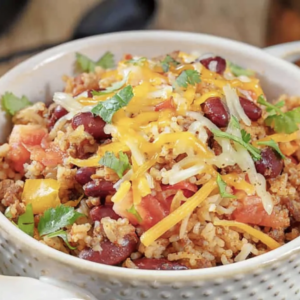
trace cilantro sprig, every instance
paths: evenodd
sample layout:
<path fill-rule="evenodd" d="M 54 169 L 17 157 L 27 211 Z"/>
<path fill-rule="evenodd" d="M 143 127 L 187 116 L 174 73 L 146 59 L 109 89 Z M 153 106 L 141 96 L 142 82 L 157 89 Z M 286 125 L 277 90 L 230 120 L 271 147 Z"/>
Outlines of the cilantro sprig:
<path fill-rule="evenodd" d="M 241 133 L 242 137 L 239 137 L 230 133 L 219 130 L 211 129 L 213 130 L 211 130 L 215 137 L 217 137 L 229 139 L 239 144 L 249 151 L 249 152 L 252 156 L 254 160 L 259 160 L 261 157 L 260 150 L 249 143 L 251 138 L 249 134 L 247 134 L 245 130 L 242 130 Z M 232 126 L 238 129 L 240 129 L 240 125 L 235 117 L 232 117 L 230 121 L 229 126 Z"/>
<path fill-rule="evenodd" d="M 76 62 L 77 64 L 83 72 L 93 72 L 95 71 L 95 67 L 98 66 L 102 67 L 104 69 L 109 69 L 115 67 L 114 56 L 111 52 L 106 52 L 105 54 L 96 61 L 91 60 L 91 59 L 84 55 L 80 53 L 76 53 Z"/>
<path fill-rule="evenodd" d="M 118 92 L 111 98 L 106 100 L 107 101 L 100 102 L 90 111 L 96 115 L 99 115 L 106 123 L 110 123 L 112 122 L 112 118 L 115 112 L 116 112 L 120 109 L 128 104 L 133 97 L 134 96 L 132 87 L 130 84 Z"/>
<path fill-rule="evenodd" d="M 179 65 L 179 62 L 178 62 L 169 55 L 165 55 L 167 56 L 161 61 L 161 66 L 164 72 L 168 72 L 170 67 L 170 65 L 176 66 Z"/>
<path fill-rule="evenodd" d="M 58 230 L 58 231 L 48 234 L 47 237 L 51 238 L 55 237 L 59 237 L 63 239 L 64 243 L 65 242 L 69 249 L 74 250 L 77 248 L 72 246 L 71 246 L 69 242 L 68 243 L 67 232 L 63 230 Z"/>
<path fill-rule="evenodd" d="M 273 127 L 276 132 L 281 133 L 285 133 L 290 134 L 298 130 L 298 125 L 300 122 L 300 107 L 297 108 L 293 110 L 287 112 L 283 112 L 282 113 L 281 108 L 284 104 L 284 102 L 282 101 L 274 105 L 266 101 L 266 99 L 261 95 L 258 99 L 257 101 L 258 103 L 267 107 L 268 116 L 265 120 L 265 124 L 268 126 Z"/>
<path fill-rule="evenodd" d="M 283 153 L 281 151 L 278 145 L 275 141 L 271 139 L 272 140 L 266 141 L 261 141 L 257 142 L 257 145 L 261 145 L 268 146 L 274 149 L 279 155 L 282 159 L 285 159 L 285 157 Z"/>
<path fill-rule="evenodd" d="M 193 85 L 194 85 L 201 82 L 200 75 L 200 74 L 198 71 L 194 70 L 185 70 L 177 77 L 176 82 L 178 85 L 178 86 L 187 88 L 188 86 L 188 84 Z"/>
<path fill-rule="evenodd" d="M 20 98 L 16 96 L 12 93 L 10 92 L 6 92 L 2 97 L 1 101 L 2 107 L 5 111 L 11 115 L 14 115 L 19 111 L 27 107 L 32 105 L 32 102 L 29 101 L 27 97 L 23 95 L 21 98 Z"/>
<path fill-rule="evenodd" d="M 117 158 L 113 152 L 105 152 L 104 156 L 100 159 L 99 164 L 108 167 L 116 172 L 119 177 L 122 178 L 124 172 L 129 169 L 131 168 L 128 157 L 126 154 L 121 151 L 119 153 L 119 158 Z"/>
<path fill-rule="evenodd" d="M 114 83 L 109 87 L 108 87 L 103 91 L 92 91 L 92 95 L 95 96 L 99 96 L 111 93 L 116 91 L 120 89 L 124 86 L 128 79 L 128 74 L 127 76 L 123 76 L 125 77 L 120 81 Z"/>
<path fill-rule="evenodd" d="M 241 131 L 242 139 L 245 143 L 249 143 L 251 139 L 251 135 L 248 133 L 243 129 Z"/>
<path fill-rule="evenodd" d="M 33 237 L 34 233 L 34 217 L 33 213 L 32 204 L 28 204 L 27 206 L 26 204 L 26 209 L 25 213 L 19 216 L 17 224 L 18 228 L 20 229 L 27 234 Z"/>
<path fill-rule="evenodd" d="M 139 213 L 136 209 L 134 205 L 132 205 L 128 210 L 127 208 L 127 212 L 128 212 L 135 216 L 138 222 L 141 223 L 143 220 Z"/>
<path fill-rule="evenodd" d="M 60 230 L 66 226 L 74 224 L 75 221 L 79 218 L 85 215 L 74 210 L 74 209 L 75 208 L 62 205 L 60 205 L 55 208 L 51 208 L 46 210 L 43 215 L 40 219 L 38 226 L 38 231 L 41 236 L 48 235 L 46 234 L 51 234 L 59 230 Z"/>
<path fill-rule="evenodd" d="M 240 66 L 231 62 L 228 62 L 228 64 L 229 68 L 233 75 L 237 77 L 240 76 L 244 75 L 245 76 L 254 76 L 255 74 L 256 73 L 252 70 L 243 68 Z"/>
<path fill-rule="evenodd" d="M 222 178 L 220 174 L 218 174 L 217 177 L 217 183 L 221 197 L 224 198 L 237 198 L 236 196 L 226 192 L 226 187 L 227 185 Z"/>

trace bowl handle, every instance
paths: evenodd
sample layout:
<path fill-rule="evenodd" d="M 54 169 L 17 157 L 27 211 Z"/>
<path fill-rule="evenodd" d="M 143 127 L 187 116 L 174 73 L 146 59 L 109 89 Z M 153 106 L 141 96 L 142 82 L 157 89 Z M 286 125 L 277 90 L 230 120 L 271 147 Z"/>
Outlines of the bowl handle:
<path fill-rule="evenodd" d="M 300 59 L 300 41 L 294 41 L 296 42 L 285 43 L 265 48 L 264 47 L 264 51 L 268 52 L 270 54 L 288 61 L 291 62 L 295 62 Z"/>

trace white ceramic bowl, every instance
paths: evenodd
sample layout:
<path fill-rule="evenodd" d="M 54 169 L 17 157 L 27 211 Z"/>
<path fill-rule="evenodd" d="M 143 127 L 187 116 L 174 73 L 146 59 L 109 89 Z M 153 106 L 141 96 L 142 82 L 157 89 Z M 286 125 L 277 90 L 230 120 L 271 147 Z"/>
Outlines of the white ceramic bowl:
<path fill-rule="evenodd" d="M 244 300 L 245 299 L 266 300 L 272 297 L 282 300 L 300 299 L 299 287 L 300 275 L 300 239 L 295 240 L 275 250 L 261 256 L 230 265 L 206 269 L 182 271 L 153 271 L 128 269 L 98 264 L 76 258 L 54 250 L 36 241 L 19 230 L 0 213 L 0 272 L 7 275 L 19 275 L 37 278 L 44 276 L 71 283 L 88 290 L 99 299 L 113 300 L 122 299 L 171 299 L 175 300 L 186 299 Z M 108 49 L 119 58 L 125 53 L 149 56 L 154 56 L 180 49 L 189 52 L 197 50 L 206 53 L 216 53 L 238 64 L 250 67 L 261 74 L 262 85 L 269 99 L 275 98 L 284 92 L 293 95 L 300 95 L 300 69 L 257 48 L 234 41 L 205 35 L 177 32 L 140 31 L 110 34 L 79 40 L 59 46 L 44 52 L 20 64 L 0 79 L 0 95 L 9 90 L 20 96 L 27 95 L 31 101 L 49 101 L 53 92 L 61 90 L 63 86 L 60 76 L 72 73 L 76 50 L 96 59 Z M 0 142 L 6 138 L 10 129 L 9 124 L 2 113 L 0 117 Z"/>

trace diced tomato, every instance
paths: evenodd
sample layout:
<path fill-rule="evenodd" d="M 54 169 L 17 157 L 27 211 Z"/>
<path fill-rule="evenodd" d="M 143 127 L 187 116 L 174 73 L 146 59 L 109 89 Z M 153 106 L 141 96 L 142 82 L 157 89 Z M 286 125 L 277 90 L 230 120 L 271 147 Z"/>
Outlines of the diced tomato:
<path fill-rule="evenodd" d="M 9 144 L 24 144 L 28 146 L 39 145 L 44 137 L 47 133 L 47 130 L 37 125 L 15 125 L 13 128 L 12 132 L 9 139 Z"/>
<path fill-rule="evenodd" d="M 135 215 L 127 211 L 133 206 L 133 201 L 132 192 L 130 192 L 121 201 L 114 204 L 113 209 L 120 216 L 129 220 L 131 224 L 136 225 L 140 224 L 145 230 L 149 229 L 169 214 L 170 206 L 169 208 L 165 207 L 158 199 L 150 195 L 142 198 L 141 203 L 135 206 L 135 208 L 139 214 L 142 220 L 141 222 L 138 221 Z"/>
<path fill-rule="evenodd" d="M 13 129 L 9 139 L 9 143 L 11 150 L 8 157 L 14 169 L 18 172 L 23 172 L 23 165 L 28 161 L 30 157 L 30 153 L 27 148 L 29 146 L 34 146 L 39 145 L 44 137 L 47 133 L 47 130 L 37 125 L 14 125 Z"/>
<path fill-rule="evenodd" d="M 15 125 L 9 139 L 9 143 L 11 148 L 9 155 L 9 159 L 12 165 L 17 172 L 23 172 L 23 165 L 31 159 L 37 161 L 41 163 L 45 166 L 55 166 L 62 163 L 63 154 L 58 148 L 47 140 L 47 130 L 44 128 L 37 125 Z"/>
<path fill-rule="evenodd" d="M 175 108 L 172 98 L 169 99 L 164 101 L 160 103 L 155 106 L 155 111 L 158 111 L 166 109 L 173 109 Z"/>
<path fill-rule="evenodd" d="M 189 197 L 195 193 L 198 189 L 196 185 L 188 182 L 181 182 L 174 185 L 168 185 L 162 186 L 162 192 L 158 192 L 156 196 L 148 195 L 142 198 L 140 204 L 136 205 L 135 208 L 143 220 L 139 223 L 137 219 L 133 214 L 127 211 L 132 207 L 133 203 L 133 199 L 132 192 L 130 192 L 121 201 L 114 204 L 113 209 L 116 213 L 122 217 L 126 218 L 134 225 L 140 224 L 145 230 L 150 228 L 167 216 L 170 212 L 170 208 L 174 195 L 178 190 L 182 190 L 186 197 Z M 163 196 L 163 191 L 174 191 L 174 194 L 168 197 Z"/>
<path fill-rule="evenodd" d="M 129 60 L 133 59 L 133 56 L 130 54 L 125 54 L 124 57 L 125 60 Z"/>
<path fill-rule="evenodd" d="M 62 163 L 63 155 L 61 151 L 54 146 L 52 145 L 47 149 L 43 149 L 42 147 L 38 145 L 38 146 L 29 147 L 29 150 L 31 154 L 30 157 L 32 160 L 37 161 L 41 163 L 45 166 L 52 167 Z"/>
<path fill-rule="evenodd" d="M 248 224 L 278 228 L 287 227 L 289 219 L 282 216 L 277 213 L 273 210 L 272 214 L 268 215 L 263 206 L 262 202 L 260 198 L 256 196 L 248 196 L 250 197 L 245 197 L 236 210 L 232 213 L 232 218 L 237 221 Z"/>
<path fill-rule="evenodd" d="M 168 206 L 161 202 L 156 198 L 150 195 L 147 195 L 147 196 L 143 198 L 141 202 L 138 206 L 138 210 L 141 216 L 143 215 L 143 221 L 141 225 L 145 230 L 149 229 L 168 215 L 170 211 L 170 204 L 168 208 Z"/>
<path fill-rule="evenodd" d="M 162 185 L 161 187 L 163 191 L 170 190 L 174 190 L 174 193 L 175 195 L 178 190 L 182 190 L 185 197 L 189 198 L 190 197 L 198 190 L 198 188 L 196 184 L 193 184 L 186 181 L 183 181 L 173 185 Z"/>

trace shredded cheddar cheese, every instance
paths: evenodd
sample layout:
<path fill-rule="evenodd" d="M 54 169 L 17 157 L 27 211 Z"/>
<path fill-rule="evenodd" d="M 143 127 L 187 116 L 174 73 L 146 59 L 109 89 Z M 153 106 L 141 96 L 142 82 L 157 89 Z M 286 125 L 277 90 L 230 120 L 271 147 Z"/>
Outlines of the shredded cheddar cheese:
<path fill-rule="evenodd" d="M 225 182 L 226 184 L 235 188 L 236 189 L 245 191 L 248 195 L 253 195 L 255 192 L 255 187 L 241 178 L 238 174 L 233 173 L 231 174 L 223 175 L 222 178 Z"/>
<path fill-rule="evenodd" d="M 287 134 L 281 133 L 270 135 L 266 137 L 261 139 L 254 142 L 253 143 L 254 146 L 257 146 L 257 143 L 262 141 L 266 141 L 273 140 L 273 141 L 282 143 L 289 142 L 293 141 L 300 138 L 300 132 L 298 131 L 295 132 L 291 134 Z"/>
<path fill-rule="evenodd" d="M 146 247 L 150 245 L 157 239 L 167 231 L 175 225 L 186 217 L 198 206 L 205 200 L 216 187 L 217 185 L 215 180 L 211 180 L 202 187 L 198 192 L 182 205 L 162 220 L 147 231 L 141 236 L 141 241 Z"/>
<path fill-rule="evenodd" d="M 121 201 L 127 194 L 129 191 L 131 187 L 131 183 L 128 181 L 124 181 L 121 185 L 119 189 L 117 190 L 116 194 L 112 197 L 111 201 L 115 203 L 117 203 Z"/>
<path fill-rule="evenodd" d="M 272 250 L 277 248 L 281 246 L 280 244 L 266 234 L 261 231 L 257 230 L 250 226 L 246 224 L 235 221 L 219 220 L 213 222 L 215 226 L 231 227 L 235 227 L 240 229 L 246 232 L 252 236 L 256 238 L 266 245 L 270 249 Z"/>

